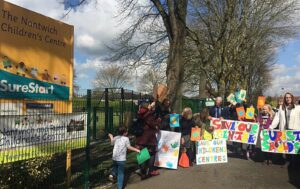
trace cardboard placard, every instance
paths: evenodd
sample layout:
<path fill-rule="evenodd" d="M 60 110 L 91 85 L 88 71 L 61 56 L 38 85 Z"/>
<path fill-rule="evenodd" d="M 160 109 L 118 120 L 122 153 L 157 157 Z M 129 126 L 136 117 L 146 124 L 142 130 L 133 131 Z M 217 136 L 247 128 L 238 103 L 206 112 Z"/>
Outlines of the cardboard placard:
<path fill-rule="evenodd" d="M 215 139 L 227 139 L 225 140 L 236 142 L 250 144 L 256 144 L 258 136 L 259 130 L 259 124 L 257 123 L 240 121 L 226 120 L 212 119 L 210 124 L 214 127 L 214 131 L 213 134 Z"/>
<path fill-rule="evenodd" d="M 250 120 L 254 118 L 255 113 L 255 109 L 253 108 L 247 108 L 246 113 L 246 119 Z"/>
<path fill-rule="evenodd" d="M 177 127 L 181 126 L 180 125 L 180 120 L 179 122 L 180 118 L 180 115 L 178 114 L 170 114 L 170 127 L 174 127 L 172 128 Z"/>
<path fill-rule="evenodd" d="M 236 110 L 238 117 L 239 121 L 240 120 L 245 118 L 245 112 L 244 107 L 237 107 Z"/>
<path fill-rule="evenodd" d="M 153 93 L 153 98 L 158 100 L 158 101 L 162 103 L 163 101 L 167 96 L 169 90 L 167 86 L 163 84 L 157 84 L 154 86 Z"/>
<path fill-rule="evenodd" d="M 191 132 L 191 136 L 190 140 L 193 141 L 197 141 L 201 140 L 201 129 L 199 128 L 192 128 Z"/>
<path fill-rule="evenodd" d="M 197 146 L 196 163 L 198 165 L 207 164 L 226 163 L 228 162 L 227 153 L 226 140 L 220 139 L 217 139 L 213 140 L 201 140 L 197 142 Z"/>
<path fill-rule="evenodd" d="M 257 106 L 258 109 L 264 108 L 262 107 L 264 106 L 266 101 L 266 97 L 264 96 L 260 96 L 258 97 Z"/>
<path fill-rule="evenodd" d="M 179 152 L 180 146 L 181 137 L 181 133 L 165 131 L 159 131 L 161 132 L 157 135 L 158 143 L 158 150 L 156 154 L 154 166 L 161 167 L 172 169 L 177 169 Z"/>
<path fill-rule="evenodd" d="M 234 94 L 231 93 L 227 98 L 227 101 L 234 105 L 236 105 L 237 104 L 236 99 L 234 95 Z"/>
<path fill-rule="evenodd" d="M 261 137 L 261 147 L 262 151 L 267 152 L 274 153 L 295 154 L 299 154 L 300 152 L 300 131 L 298 130 L 287 130 L 283 131 L 277 130 L 262 130 L 260 137 Z"/>

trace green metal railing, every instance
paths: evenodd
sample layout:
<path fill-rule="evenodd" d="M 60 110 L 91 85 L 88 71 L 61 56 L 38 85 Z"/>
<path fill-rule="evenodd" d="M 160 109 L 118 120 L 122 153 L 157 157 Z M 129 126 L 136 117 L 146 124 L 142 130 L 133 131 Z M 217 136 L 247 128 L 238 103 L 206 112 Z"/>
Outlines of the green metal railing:
<path fill-rule="evenodd" d="M 70 186 L 67 185 L 66 160 L 66 150 L 57 151 L 57 147 L 49 141 L 47 149 L 49 153 L 41 157 L 29 158 L 9 163 L 0 162 L 0 188 L 88 188 L 105 183 L 111 166 L 111 159 L 112 147 L 107 138 L 107 133 L 115 133 L 120 124 L 130 127 L 132 120 L 136 115 L 138 108 L 138 101 L 144 98 L 151 98 L 129 90 L 112 88 L 108 89 L 88 90 L 82 90 L 74 94 L 72 101 L 72 111 L 88 115 L 87 116 L 86 139 L 85 146 L 71 151 L 71 169 Z M 182 103 L 182 107 L 191 107 L 194 113 L 199 112 L 205 107 L 205 99 L 183 99 Z M 5 113 L 15 111 L 16 116 L 22 112 L 22 108 L 16 111 L 16 107 L 10 105 L 2 106 L 1 107 L 0 124 L 11 115 Z M 47 100 L 42 103 L 53 104 L 53 109 L 66 109 L 66 102 L 62 102 Z M 31 111 L 26 114 L 28 116 L 36 116 L 40 115 L 40 111 Z M 20 100 L 11 100 L 15 103 L 27 103 L 32 101 L 22 99 Z M 54 113 L 44 111 L 43 115 L 50 116 Z M 0 103 L 5 103 L 8 101 L 0 98 Z M 43 149 L 42 143 L 38 148 Z M 137 166 L 134 162 L 131 166 Z M 76 130 L 73 135 L 77 135 Z"/>
<path fill-rule="evenodd" d="M 138 108 L 136 102 L 143 96 L 139 93 L 122 89 L 100 89 L 98 90 L 82 90 L 74 94 L 72 101 L 72 112 L 82 113 L 87 115 L 87 122 L 85 147 L 72 150 L 71 163 L 71 169 L 70 186 L 67 186 L 66 159 L 66 151 L 62 149 L 59 153 L 56 146 L 50 142 L 47 145 L 48 154 L 33 158 L 27 157 L 26 160 L 18 160 L 10 163 L 0 162 L 0 188 L 74 188 L 86 188 L 105 183 L 107 175 L 111 165 L 111 156 L 112 148 L 107 138 L 107 133 L 114 133 L 117 127 L 128 119 L 126 116 L 130 114 L 134 116 Z M 16 111 L 16 106 L 6 105 L 8 100 L 0 99 L 1 107 L 0 124 L 9 117 L 13 110 L 16 116 L 19 116 L 23 110 L 22 107 Z M 66 102 L 62 102 L 47 100 L 43 100 L 43 104 L 51 104 L 52 109 L 67 109 Z M 27 117 L 40 115 L 41 111 L 31 111 L 26 114 Z M 12 102 L 25 104 L 32 101 L 22 99 L 20 100 L 11 100 Z M 47 117 L 54 113 L 44 111 L 43 115 Z M 42 143 L 38 148 L 43 149 Z M 31 102 L 41 102 L 41 100 Z M 77 135 L 74 130 L 75 136 Z"/>

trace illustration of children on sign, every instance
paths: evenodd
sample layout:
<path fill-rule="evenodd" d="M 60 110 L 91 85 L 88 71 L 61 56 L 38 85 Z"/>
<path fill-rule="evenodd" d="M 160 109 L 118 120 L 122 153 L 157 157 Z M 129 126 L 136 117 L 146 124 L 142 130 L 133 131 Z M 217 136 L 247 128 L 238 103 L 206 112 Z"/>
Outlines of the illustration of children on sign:
<path fill-rule="evenodd" d="M 2 61 L 4 69 L 12 68 L 12 63 L 7 56 L 3 56 L 3 61 Z"/>
<path fill-rule="evenodd" d="M 59 76 L 58 75 L 54 75 L 53 79 L 55 84 L 59 84 Z"/>
<path fill-rule="evenodd" d="M 32 67 L 30 72 L 31 76 L 36 78 L 38 75 L 38 69 L 34 67 Z"/>
<path fill-rule="evenodd" d="M 50 76 L 47 69 L 45 69 L 43 74 L 42 75 L 42 80 L 45 81 L 49 81 L 50 77 Z"/>
<path fill-rule="evenodd" d="M 61 78 L 61 85 L 66 85 L 66 75 L 64 73 Z"/>
<path fill-rule="evenodd" d="M 24 62 L 20 62 L 16 67 L 17 69 L 17 73 L 16 71 L 17 75 L 21 75 L 21 76 L 25 77 L 26 73 L 27 70 Z"/>

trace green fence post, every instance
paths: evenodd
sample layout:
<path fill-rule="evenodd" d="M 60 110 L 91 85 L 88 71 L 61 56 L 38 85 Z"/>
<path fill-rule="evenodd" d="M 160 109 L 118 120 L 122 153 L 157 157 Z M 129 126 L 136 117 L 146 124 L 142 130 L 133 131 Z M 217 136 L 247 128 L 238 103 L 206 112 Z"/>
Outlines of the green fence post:
<path fill-rule="evenodd" d="M 111 133 L 115 133 L 114 125 L 113 120 L 113 107 L 109 107 L 108 111 L 109 109 L 109 117 L 108 115 L 109 119 L 109 123 L 108 128 L 109 126 L 109 132 Z"/>
<path fill-rule="evenodd" d="M 124 121 L 124 117 L 123 119 L 124 115 L 124 101 L 125 97 L 124 90 L 125 89 L 121 88 L 121 97 L 120 101 L 121 99 L 120 103 L 121 101 L 120 108 L 120 124 L 122 124 L 123 126 Z"/>
<path fill-rule="evenodd" d="M 109 117 L 109 105 L 108 92 L 108 88 L 105 88 L 105 130 L 107 133 L 108 129 Z"/>
<path fill-rule="evenodd" d="M 93 140 L 96 140 L 96 132 L 97 118 L 97 107 L 94 107 L 93 110 Z"/>
<path fill-rule="evenodd" d="M 131 97 L 132 97 L 131 102 L 131 111 L 133 115 L 134 109 L 134 93 L 132 90 Z"/>
<path fill-rule="evenodd" d="M 85 152 L 86 154 L 85 166 L 84 175 L 84 188 L 87 189 L 89 188 L 89 172 L 90 154 L 90 132 L 91 114 L 91 90 L 87 90 L 87 136 Z"/>

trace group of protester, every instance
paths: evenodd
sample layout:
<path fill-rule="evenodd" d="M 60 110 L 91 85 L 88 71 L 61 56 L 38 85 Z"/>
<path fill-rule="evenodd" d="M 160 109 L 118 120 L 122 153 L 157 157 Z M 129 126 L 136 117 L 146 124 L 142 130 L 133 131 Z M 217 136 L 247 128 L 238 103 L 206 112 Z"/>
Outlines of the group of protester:
<path fill-rule="evenodd" d="M 117 177 L 118 189 L 123 188 L 124 169 L 126 158 L 126 152 L 128 148 L 139 153 L 142 149 L 147 148 L 149 152 L 150 156 L 149 160 L 140 165 L 140 171 L 141 179 L 148 178 L 146 177 L 159 175 L 158 168 L 154 166 L 155 156 L 157 149 L 158 142 L 156 137 L 158 132 L 162 130 L 172 131 L 181 133 L 181 152 L 186 152 L 190 162 L 189 162 L 192 167 L 195 160 L 195 143 L 190 140 L 191 131 L 193 127 L 201 128 L 201 135 L 203 136 L 205 132 L 211 135 L 214 128 L 210 126 L 210 120 L 214 118 L 252 122 L 259 122 L 261 129 L 299 130 L 300 130 L 300 106 L 297 106 L 294 101 L 294 96 L 290 93 L 286 93 L 284 96 L 283 101 L 279 102 L 277 108 L 273 110 L 270 104 L 265 104 L 251 120 L 244 118 L 240 120 L 236 110 L 237 107 L 243 107 L 245 108 L 254 107 L 253 104 L 248 104 L 244 101 L 235 105 L 228 103 L 223 107 L 222 97 L 217 97 L 214 106 L 208 109 L 204 109 L 202 112 L 193 114 L 192 109 L 188 107 L 183 109 L 180 119 L 180 126 L 176 128 L 170 128 L 170 116 L 171 112 L 169 99 L 165 99 L 162 103 L 155 101 L 150 104 L 148 103 L 142 103 L 139 108 L 137 115 L 139 120 L 142 120 L 143 126 L 143 131 L 141 135 L 137 136 L 135 142 L 136 146 L 132 147 L 127 136 L 128 133 L 125 127 L 119 127 L 119 136 L 114 137 L 110 134 L 109 136 L 114 147 L 113 154 L 113 171 L 109 178 L 112 180 Z M 255 146 L 246 144 L 236 143 L 233 142 L 233 149 L 236 154 L 242 155 L 248 158 L 252 155 L 255 155 Z M 266 152 L 265 154 L 265 160 L 268 165 L 270 157 Z M 257 142 L 258 146 L 261 142 Z"/>

